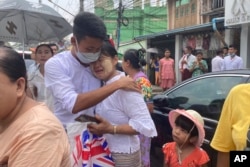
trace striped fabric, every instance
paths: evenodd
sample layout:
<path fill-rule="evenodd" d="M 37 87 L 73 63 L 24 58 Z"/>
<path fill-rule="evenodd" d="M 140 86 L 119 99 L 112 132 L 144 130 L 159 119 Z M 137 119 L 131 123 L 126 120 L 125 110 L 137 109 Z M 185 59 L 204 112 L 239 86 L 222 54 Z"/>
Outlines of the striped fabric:
<path fill-rule="evenodd" d="M 130 154 L 122 153 L 113 153 L 112 151 L 112 157 L 115 163 L 115 167 L 141 167 L 141 155 L 140 150 L 139 150 L 135 152 Z"/>

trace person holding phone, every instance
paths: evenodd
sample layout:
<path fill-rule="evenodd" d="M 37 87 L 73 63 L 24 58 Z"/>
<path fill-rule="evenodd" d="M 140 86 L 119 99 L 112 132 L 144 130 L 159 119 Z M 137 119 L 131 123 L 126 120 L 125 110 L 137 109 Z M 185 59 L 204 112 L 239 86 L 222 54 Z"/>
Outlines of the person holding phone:
<path fill-rule="evenodd" d="M 141 159 L 140 142 L 138 134 L 143 135 L 147 137 L 153 137 L 157 135 L 156 129 L 147 106 L 141 93 L 124 90 L 118 90 L 112 94 L 96 106 L 96 118 L 101 122 L 97 124 L 93 123 L 88 124 L 88 128 L 91 133 L 99 135 L 104 135 L 108 143 L 110 151 L 115 163 L 115 166 L 132 166 L 141 167 Z M 101 55 L 99 59 L 90 65 L 92 71 L 95 76 L 103 81 L 105 85 L 109 85 L 118 80 L 126 74 L 116 70 L 116 65 L 118 61 L 117 52 L 113 46 L 107 42 L 101 47 Z"/>

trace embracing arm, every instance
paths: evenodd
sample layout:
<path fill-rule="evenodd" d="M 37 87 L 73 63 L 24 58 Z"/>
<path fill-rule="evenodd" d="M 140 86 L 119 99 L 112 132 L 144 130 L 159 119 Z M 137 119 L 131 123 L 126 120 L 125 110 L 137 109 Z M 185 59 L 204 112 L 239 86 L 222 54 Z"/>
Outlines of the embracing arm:
<path fill-rule="evenodd" d="M 75 104 L 73 108 L 72 113 L 77 113 L 82 110 L 86 109 L 93 106 L 97 104 L 110 95 L 119 89 L 125 89 L 129 90 L 140 91 L 138 87 L 133 79 L 129 77 L 121 77 L 120 79 L 110 84 L 104 86 L 95 90 L 84 93 L 78 94 Z"/>

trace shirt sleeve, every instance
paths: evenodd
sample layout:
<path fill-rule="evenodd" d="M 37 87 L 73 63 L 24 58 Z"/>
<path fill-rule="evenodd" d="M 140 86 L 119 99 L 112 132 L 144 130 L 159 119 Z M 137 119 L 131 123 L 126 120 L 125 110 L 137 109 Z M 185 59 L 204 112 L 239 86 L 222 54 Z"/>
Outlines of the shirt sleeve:
<path fill-rule="evenodd" d="M 51 127 L 44 125 L 39 124 L 35 124 L 26 129 L 21 132 L 19 137 L 13 147 L 15 148 L 9 157 L 9 162 L 8 167 L 26 167 L 30 166 L 39 167 L 49 166 L 58 167 L 65 167 L 70 165 L 70 150 L 69 146 L 65 132 L 63 132 L 63 128 L 57 129 L 57 127 Z"/>
<path fill-rule="evenodd" d="M 243 62 L 242 58 L 240 58 L 239 65 L 238 69 L 243 69 Z"/>
<path fill-rule="evenodd" d="M 136 81 L 137 84 L 142 91 L 142 92 L 144 99 L 145 102 L 151 102 L 152 100 L 152 86 L 149 80 L 144 77 L 139 77 Z"/>
<path fill-rule="evenodd" d="M 157 136 L 157 132 L 155 126 L 155 125 L 148 110 L 148 108 L 140 93 L 134 92 L 128 92 L 124 90 L 119 90 L 123 92 L 121 92 L 121 96 L 119 97 L 122 104 L 126 104 L 126 106 L 124 109 L 124 111 L 129 118 L 129 122 L 128 124 L 135 130 L 141 134 L 142 134 L 148 137 L 152 137 Z"/>
<path fill-rule="evenodd" d="M 250 114 L 249 113 L 249 101 L 248 97 L 250 96 L 250 89 L 249 84 L 242 84 L 232 88 L 227 97 L 224 103 L 220 118 L 213 138 L 211 144 L 212 147 L 217 150 L 223 152 L 228 152 L 232 150 L 242 150 L 245 148 L 246 144 L 246 134 L 249 127 Z"/>
<path fill-rule="evenodd" d="M 48 91 L 51 91 L 53 95 L 54 101 L 61 104 L 62 108 L 66 110 L 71 113 L 75 104 L 78 94 L 76 89 L 72 80 L 67 74 L 64 67 L 58 59 L 53 59 L 53 58 L 48 60 L 45 64 L 45 84 L 48 89 Z"/>

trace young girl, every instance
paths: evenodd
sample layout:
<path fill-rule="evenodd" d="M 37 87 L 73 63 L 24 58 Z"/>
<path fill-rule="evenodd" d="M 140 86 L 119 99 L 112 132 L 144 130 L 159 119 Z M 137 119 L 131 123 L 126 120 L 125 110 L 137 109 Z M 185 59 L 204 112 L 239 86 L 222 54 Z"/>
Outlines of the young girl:
<path fill-rule="evenodd" d="M 172 131 L 172 135 L 174 142 L 167 143 L 163 145 L 164 161 L 164 167 L 206 167 L 209 160 L 207 153 L 199 146 L 201 146 L 205 136 L 204 126 L 204 122 L 200 114 L 193 110 L 177 110 L 170 111 L 169 116 L 169 122 L 173 129 Z"/>

